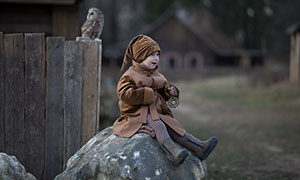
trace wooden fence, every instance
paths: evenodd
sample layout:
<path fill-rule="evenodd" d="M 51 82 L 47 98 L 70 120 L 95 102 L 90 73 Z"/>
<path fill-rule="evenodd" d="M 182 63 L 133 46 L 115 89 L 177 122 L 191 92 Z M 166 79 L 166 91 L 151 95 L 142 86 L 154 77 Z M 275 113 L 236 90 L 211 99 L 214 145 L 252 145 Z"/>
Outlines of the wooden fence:
<path fill-rule="evenodd" d="M 300 83 L 300 32 L 296 32 L 298 31 L 291 33 L 290 38 L 290 82 L 295 83 Z"/>
<path fill-rule="evenodd" d="M 0 152 L 4 152 L 16 156 L 21 163 L 25 166 L 26 170 L 34 175 L 39 179 L 52 179 L 63 170 L 69 157 L 75 153 L 80 147 L 98 132 L 99 122 L 101 58 L 101 42 L 97 41 L 65 41 L 63 37 L 49 37 L 45 38 L 44 34 L 6 34 L 0 33 Z"/>

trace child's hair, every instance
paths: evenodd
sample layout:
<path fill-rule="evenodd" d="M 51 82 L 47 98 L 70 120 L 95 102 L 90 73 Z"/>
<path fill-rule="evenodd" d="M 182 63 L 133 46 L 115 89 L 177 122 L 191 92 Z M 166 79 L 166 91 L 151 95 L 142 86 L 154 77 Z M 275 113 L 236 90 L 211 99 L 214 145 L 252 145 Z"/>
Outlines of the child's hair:
<path fill-rule="evenodd" d="M 148 36 L 144 35 L 138 35 L 132 39 L 129 44 L 127 48 L 124 56 L 123 63 L 121 68 L 121 72 L 124 68 L 126 68 L 129 63 L 133 60 L 138 63 L 142 62 L 143 61 L 150 55 L 156 52 L 159 52 L 160 54 L 160 48 L 158 44 L 158 43 Z"/>

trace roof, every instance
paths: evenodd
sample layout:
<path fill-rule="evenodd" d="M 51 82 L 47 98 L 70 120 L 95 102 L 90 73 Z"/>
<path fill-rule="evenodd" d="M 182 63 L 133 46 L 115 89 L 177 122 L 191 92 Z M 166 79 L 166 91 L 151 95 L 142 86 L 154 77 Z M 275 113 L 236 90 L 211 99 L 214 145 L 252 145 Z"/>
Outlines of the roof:
<path fill-rule="evenodd" d="M 176 12 L 172 10 L 169 10 L 165 13 L 153 23 L 148 26 L 144 29 L 138 33 L 136 33 L 136 35 L 141 34 L 151 35 L 155 31 L 165 24 L 169 19 L 173 18 L 180 23 L 192 34 L 200 41 L 202 42 L 213 51 L 216 55 L 221 56 L 230 56 L 251 55 L 258 56 L 262 54 L 263 53 L 259 50 L 244 49 L 240 47 L 237 45 L 233 48 L 229 46 L 230 47 L 221 47 L 214 42 L 211 38 L 204 33 L 199 31 L 199 28 L 194 27 L 182 18 Z M 104 50 L 104 56 L 117 58 L 118 57 L 123 56 L 123 55 L 128 44 L 130 40 L 126 40 L 126 41 L 116 43 L 116 44 L 111 45 L 107 46 Z M 225 44 L 229 44 L 228 41 L 230 40 L 225 40 Z"/>
<path fill-rule="evenodd" d="M 217 45 L 206 36 L 203 36 L 205 35 L 199 33 L 196 29 L 192 28 L 187 22 L 182 19 L 173 11 L 168 11 L 164 14 L 156 21 L 148 27 L 144 29 L 141 33 L 144 34 L 150 35 L 157 29 L 164 25 L 169 19 L 174 18 L 186 28 L 192 34 L 196 36 L 198 40 L 203 41 L 211 50 L 217 54 L 218 54 L 219 49 L 218 49 Z"/>
<path fill-rule="evenodd" d="M 32 4 L 43 4 L 60 5 L 70 5 L 75 4 L 76 0 L 0 0 L 0 3 L 15 3 Z"/>
<path fill-rule="evenodd" d="M 286 29 L 286 32 L 291 35 L 292 34 L 296 33 L 300 31 L 300 22 L 298 22 L 290 26 Z"/>

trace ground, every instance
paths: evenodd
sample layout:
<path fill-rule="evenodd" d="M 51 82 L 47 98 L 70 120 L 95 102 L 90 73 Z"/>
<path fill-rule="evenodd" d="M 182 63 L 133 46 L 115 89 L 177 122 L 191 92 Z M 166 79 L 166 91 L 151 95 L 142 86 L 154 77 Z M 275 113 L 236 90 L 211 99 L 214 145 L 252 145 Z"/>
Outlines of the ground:
<path fill-rule="evenodd" d="M 285 180 L 300 180 L 300 145 L 299 141 L 300 133 L 300 89 L 299 85 L 292 85 L 286 82 L 266 87 L 264 86 L 252 86 L 245 77 L 226 77 L 206 80 L 199 80 L 191 82 L 175 82 L 181 91 L 180 98 L 180 105 L 173 111 L 176 119 L 178 119 L 189 132 L 202 140 L 214 135 L 218 137 L 219 142 L 215 150 L 207 160 L 209 180 L 272 180 L 276 179 Z"/>

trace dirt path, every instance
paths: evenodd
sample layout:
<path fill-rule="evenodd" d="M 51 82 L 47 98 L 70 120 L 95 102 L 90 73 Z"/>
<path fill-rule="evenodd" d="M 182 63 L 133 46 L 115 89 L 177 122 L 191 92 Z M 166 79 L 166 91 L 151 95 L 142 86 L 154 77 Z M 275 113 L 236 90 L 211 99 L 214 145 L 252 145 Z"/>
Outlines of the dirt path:
<path fill-rule="evenodd" d="M 211 82 L 178 83 L 181 90 L 181 102 L 178 108 L 173 111 L 177 119 L 186 127 L 189 132 L 202 139 L 205 139 L 213 135 L 217 136 L 219 140 L 219 144 L 208 160 L 209 175 L 209 179 L 224 179 L 239 180 L 243 179 L 266 180 L 277 179 L 296 180 L 300 180 L 300 145 L 299 141 L 300 133 L 300 109 L 298 105 L 293 106 L 289 104 L 275 107 L 271 106 L 262 106 L 259 104 L 256 106 L 250 106 L 243 104 L 236 100 L 239 90 L 233 88 L 240 88 L 240 85 L 236 86 L 231 79 L 227 80 L 222 79 L 221 83 L 218 85 L 219 80 L 211 80 Z M 209 94 L 216 88 L 221 88 L 221 90 L 213 95 Z M 196 86 L 195 83 L 200 83 L 205 84 L 202 86 Z M 228 80 L 229 85 L 224 86 Z M 228 90 L 228 96 L 225 95 Z"/>

